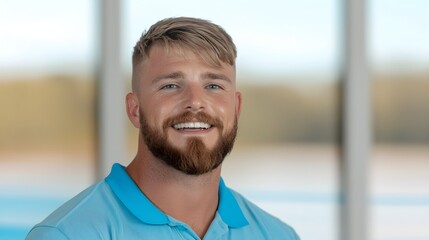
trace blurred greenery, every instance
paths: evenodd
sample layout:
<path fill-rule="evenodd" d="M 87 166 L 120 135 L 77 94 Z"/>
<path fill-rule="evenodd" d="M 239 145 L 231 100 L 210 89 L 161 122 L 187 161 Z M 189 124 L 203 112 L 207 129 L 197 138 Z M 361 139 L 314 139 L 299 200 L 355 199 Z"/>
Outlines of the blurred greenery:
<path fill-rule="evenodd" d="M 374 133 L 376 142 L 387 143 L 398 143 L 402 144 L 411 143 L 429 143 L 429 71 L 417 73 L 402 72 L 380 74 L 380 73 L 373 75 L 373 102 Z"/>
<path fill-rule="evenodd" d="M 69 151 L 94 149 L 95 143 L 95 82 L 90 78 L 62 75 L 51 75 L 49 76 L 33 77 L 6 79 L 3 77 L 0 83 L 0 107 L 1 111 L 0 124 L 0 150 L 9 150 L 36 149 L 40 150 L 47 149 L 57 149 L 61 151 Z"/>
<path fill-rule="evenodd" d="M 240 122 L 239 133 L 240 143 L 246 144 L 261 143 L 300 142 L 328 142 L 330 143 L 338 141 L 339 105 L 339 91 L 337 83 L 330 82 L 328 83 L 317 83 L 304 85 L 296 84 L 256 85 L 242 85 L 239 88 L 243 95 L 243 108 Z"/>
<path fill-rule="evenodd" d="M 64 75 L 52 75 L 48 76 L 2 79 L 0 83 L 0 151 L 31 149 L 43 149 L 60 148 L 64 150 L 95 149 L 96 143 L 96 83 L 93 77 L 80 77 Z M 338 81 L 310 83 L 286 82 L 282 84 L 241 84 L 239 88 L 243 95 L 243 108 L 239 130 L 239 144 L 302 143 L 338 143 L 340 134 L 340 85 Z M 429 143 L 429 72 L 424 72 L 417 74 L 373 74 L 373 119 L 374 135 L 376 143 Z M 135 142 L 136 130 L 128 126 L 127 135 Z"/>

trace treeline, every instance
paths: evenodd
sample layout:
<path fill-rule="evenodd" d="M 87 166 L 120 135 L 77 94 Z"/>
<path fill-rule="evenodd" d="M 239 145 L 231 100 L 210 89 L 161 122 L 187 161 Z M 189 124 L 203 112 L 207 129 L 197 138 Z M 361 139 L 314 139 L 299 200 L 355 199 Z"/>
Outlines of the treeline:
<path fill-rule="evenodd" d="M 13 79 L 0 81 L 0 150 L 17 149 L 46 149 L 59 148 L 62 150 L 72 150 L 86 148 L 94 148 L 95 144 L 95 118 L 96 114 L 95 101 L 95 80 L 88 78 L 77 78 L 73 76 L 54 75 L 45 77 L 25 79 Z"/>
<path fill-rule="evenodd" d="M 339 95 L 338 86 L 331 83 L 326 83 L 315 86 L 274 85 L 264 86 L 240 86 L 240 90 L 243 95 L 243 108 L 240 123 L 239 132 L 240 142 L 247 143 L 293 142 L 336 142 L 339 138 Z"/>
<path fill-rule="evenodd" d="M 58 75 L 29 80 L 19 79 L 0 81 L 0 149 L 31 147 L 55 147 L 72 148 L 84 146 L 95 147 L 96 125 L 96 83 L 94 79 Z M 239 144 L 245 144 L 293 142 L 300 143 L 335 143 L 340 141 L 341 105 L 341 87 L 338 81 L 309 84 L 240 85 L 239 89 L 243 94 L 243 108 L 239 130 Z M 429 75 L 396 75 L 374 75 L 373 88 L 373 125 L 375 141 L 381 143 L 429 143 Z M 128 134 L 136 131 L 128 129 L 127 134 L 134 138 L 136 134 Z"/>
<path fill-rule="evenodd" d="M 244 85 L 240 87 L 244 101 L 242 117 L 240 123 L 240 141 L 246 143 L 293 142 L 336 143 L 341 141 L 342 98 L 341 91 L 341 81 L 309 84 L 300 84 L 296 83 L 290 84 L 264 85 Z M 407 74 L 373 74 L 372 79 L 372 120 L 373 138 L 376 143 L 420 144 L 429 143 L 429 72 L 416 75 Z"/>

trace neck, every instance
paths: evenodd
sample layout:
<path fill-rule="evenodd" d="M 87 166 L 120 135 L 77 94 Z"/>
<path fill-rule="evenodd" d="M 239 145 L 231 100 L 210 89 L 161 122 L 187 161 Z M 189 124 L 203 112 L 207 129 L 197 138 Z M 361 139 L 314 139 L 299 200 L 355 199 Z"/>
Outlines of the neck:
<path fill-rule="evenodd" d="M 149 198 L 152 203 L 158 207 L 161 211 L 170 216 L 189 225 L 202 239 L 215 215 L 218 204 L 218 192 L 220 177 L 220 166 L 209 173 L 197 176 L 187 175 L 163 163 L 162 160 L 155 158 L 151 153 L 143 154 L 140 150 L 136 157 L 127 168 L 127 172 L 145 195 Z"/>

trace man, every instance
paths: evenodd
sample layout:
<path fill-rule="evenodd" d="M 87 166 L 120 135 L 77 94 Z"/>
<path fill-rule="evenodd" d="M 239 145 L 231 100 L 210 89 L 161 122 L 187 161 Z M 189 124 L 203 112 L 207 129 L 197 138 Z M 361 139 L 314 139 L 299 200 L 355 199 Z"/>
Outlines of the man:
<path fill-rule="evenodd" d="M 236 90 L 235 64 L 236 48 L 230 36 L 220 27 L 205 20 L 190 18 L 173 18 L 160 21 L 151 27 L 136 44 L 133 55 L 132 90 L 126 97 L 126 107 L 128 116 L 133 125 L 140 130 L 137 156 L 127 167 L 115 164 L 107 178 L 87 189 L 66 203 L 30 231 L 26 239 L 127 239 L 281 239 L 294 240 L 299 239 L 294 230 L 276 218 L 268 214 L 235 192 L 226 187 L 221 177 L 221 164 L 226 155 L 231 151 L 237 131 L 237 123 L 241 108 L 241 95 Z"/>

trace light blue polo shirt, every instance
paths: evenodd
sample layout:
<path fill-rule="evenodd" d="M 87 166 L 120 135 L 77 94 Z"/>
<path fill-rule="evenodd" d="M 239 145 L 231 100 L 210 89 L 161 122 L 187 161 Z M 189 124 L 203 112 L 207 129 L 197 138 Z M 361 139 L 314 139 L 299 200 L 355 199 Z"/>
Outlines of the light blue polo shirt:
<path fill-rule="evenodd" d="M 139 189 L 126 172 L 124 167 L 118 164 L 114 164 L 108 178 L 88 188 L 67 202 L 56 210 L 43 221 L 32 228 L 26 238 L 28 240 L 89 240 L 105 239 L 142 240 L 152 239 L 156 240 L 171 239 L 200 239 L 197 235 L 188 225 L 165 214 L 152 203 Z M 299 238 L 293 229 L 276 218 L 270 215 L 237 193 L 227 188 L 221 178 L 219 188 L 219 205 L 215 217 L 203 239 L 207 240 L 218 239 L 273 239 L 298 240 Z"/>

